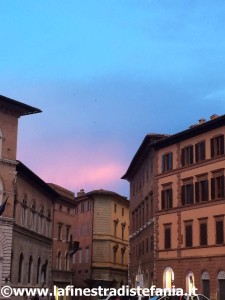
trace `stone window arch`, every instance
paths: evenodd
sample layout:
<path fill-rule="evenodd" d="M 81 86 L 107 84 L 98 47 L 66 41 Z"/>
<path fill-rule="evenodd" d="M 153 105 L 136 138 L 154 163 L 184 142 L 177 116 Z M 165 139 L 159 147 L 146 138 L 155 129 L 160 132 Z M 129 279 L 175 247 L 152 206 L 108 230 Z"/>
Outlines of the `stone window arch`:
<path fill-rule="evenodd" d="M 33 271 L 33 261 L 32 254 L 29 259 L 28 270 L 28 283 L 32 283 Z"/>
<path fill-rule="evenodd" d="M 21 253 L 19 258 L 19 262 L 18 277 L 18 283 L 22 283 L 23 274 L 24 262 L 24 257 L 23 253 Z"/>
<path fill-rule="evenodd" d="M 26 226 L 27 218 L 27 195 L 25 194 L 23 194 L 21 206 L 22 207 L 21 220 L 22 225 Z"/>

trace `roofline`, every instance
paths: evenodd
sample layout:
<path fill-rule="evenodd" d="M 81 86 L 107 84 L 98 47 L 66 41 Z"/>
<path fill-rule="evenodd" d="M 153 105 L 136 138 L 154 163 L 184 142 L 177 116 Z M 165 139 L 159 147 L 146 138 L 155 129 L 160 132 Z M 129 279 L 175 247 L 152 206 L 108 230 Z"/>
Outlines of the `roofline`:
<path fill-rule="evenodd" d="M 219 128 L 225 125 L 225 115 L 223 115 L 211 120 L 210 120 L 201 124 L 197 124 L 190 128 L 186 130 L 177 133 L 168 137 L 166 137 L 158 141 L 153 143 L 152 146 L 157 150 L 174 144 L 188 139 L 199 135 L 217 128 Z"/>
<path fill-rule="evenodd" d="M 2 103 L 4 105 L 9 105 L 15 108 L 19 109 L 19 115 L 22 116 L 38 113 L 39 113 L 43 112 L 41 110 L 37 108 L 26 104 L 13 99 L 7 97 L 2 95 L 0 95 L 0 104 Z"/>
<path fill-rule="evenodd" d="M 31 180 L 35 180 L 35 183 L 39 185 L 49 193 L 53 195 L 51 196 L 57 197 L 58 195 L 58 193 L 54 190 L 43 180 L 20 161 L 17 160 L 17 164 L 16 169 L 18 172 L 18 173 L 22 172 L 21 173 L 26 175 L 30 177 L 28 178 Z"/>
<path fill-rule="evenodd" d="M 129 180 L 131 177 L 132 172 L 139 167 L 138 163 L 142 155 L 143 158 L 146 154 L 150 146 L 153 144 L 155 138 L 156 140 L 160 139 L 160 140 L 164 138 L 169 135 L 161 134 L 157 134 L 149 133 L 151 134 L 147 134 L 141 144 L 133 158 L 126 172 L 121 178 L 121 179 L 125 179 Z"/>
<path fill-rule="evenodd" d="M 111 196 L 115 197 L 120 200 L 126 202 L 129 206 L 129 200 L 127 199 L 128 198 L 117 193 L 112 191 L 105 190 L 101 189 L 103 190 L 95 190 L 85 193 L 84 194 L 79 196 L 75 198 L 76 201 L 80 201 L 88 198 L 92 198 L 92 200 L 94 196 Z"/>

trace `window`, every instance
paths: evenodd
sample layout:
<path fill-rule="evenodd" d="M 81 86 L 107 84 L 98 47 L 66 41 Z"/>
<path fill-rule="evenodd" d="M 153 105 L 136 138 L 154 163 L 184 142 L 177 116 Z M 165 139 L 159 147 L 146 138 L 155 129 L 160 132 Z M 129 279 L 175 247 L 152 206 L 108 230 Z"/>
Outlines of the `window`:
<path fill-rule="evenodd" d="M 81 206 L 81 213 L 84 213 L 84 203 L 82 203 Z"/>
<path fill-rule="evenodd" d="M 66 241 L 69 242 L 70 238 L 70 226 L 66 226 Z"/>
<path fill-rule="evenodd" d="M 205 160 L 206 156 L 204 155 L 206 155 L 205 146 L 205 141 L 202 141 L 198 143 L 195 146 L 195 159 L 196 163 L 201 162 L 201 161 Z"/>
<path fill-rule="evenodd" d="M 150 246 L 150 250 L 153 251 L 154 249 L 154 237 L 155 236 L 151 235 Z"/>
<path fill-rule="evenodd" d="M 31 207 L 30 221 L 30 225 L 31 229 L 35 230 L 36 222 L 35 222 L 36 220 L 35 216 L 36 217 L 35 209 L 36 209 L 35 201 L 34 199 Z"/>
<path fill-rule="evenodd" d="M 184 207 L 184 205 L 193 204 L 194 200 L 193 187 L 193 183 L 188 182 L 184 182 L 184 184 L 181 188 L 181 202 Z"/>
<path fill-rule="evenodd" d="M 23 268 L 24 258 L 23 253 L 21 253 L 19 259 L 19 263 L 18 278 L 18 283 L 22 283 L 23 272 Z"/>
<path fill-rule="evenodd" d="M 162 155 L 162 172 L 165 172 L 173 169 L 173 153 L 172 152 Z"/>
<path fill-rule="evenodd" d="M 114 237 L 118 236 L 117 235 L 117 229 L 118 221 L 116 220 L 114 220 Z"/>
<path fill-rule="evenodd" d="M 118 245 L 115 245 L 113 248 L 113 263 L 116 264 L 117 258 L 116 260 L 117 256 Z"/>
<path fill-rule="evenodd" d="M 86 251 L 85 256 L 86 261 L 84 262 L 88 263 L 89 261 L 89 247 L 86 247 Z"/>
<path fill-rule="evenodd" d="M 26 226 L 27 209 L 27 196 L 25 195 L 23 195 L 23 198 L 21 206 L 22 206 L 22 212 L 21 216 L 22 220 L 20 221 L 22 221 L 22 225 Z"/>
<path fill-rule="evenodd" d="M 216 174 L 215 177 L 211 178 L 211 199 L 219 199 L 224 198 L 224 175 L 218 173 L 218 177 Z"/>
<path fill-rule="evenodd" d="M 115 203 L 114 205 L 114 213 L 116 213 L 117 209 L 117 205 Z"/>
<path fill-rule="evenodd" d="M 57 236 L 58 240 L 60 240 L 62 239 L 62 224 L 58 224 L 58 238 Z"/>
<path fill-rule="evenodd" d="M 87 205 L 87 211 L 90 211 L 91 209 L 90 202 L 88 200 Z"/>
<path fill-rule="evenodd" d="M 213 158 L 224 154 L 224 135 L 220 135 L 211 139 L 211 158 Z"/>
<path fill-rule="evenodd" d="M 124 208 L 122 208 L 122 216 L 124 216 Z"/>
<path fill-rule="evenodd" d="M 191 164 L 193 164 L 193 145 L 186 147 L 181 150 L 181 165 L 183 166 L 187 166 Z"/>
<path fill-rule="evenodd" d="M 124 233 L 126 224 L 124 223 L 121 224 L 122 236 L 122 240 L 124 240 Z"/>
<path fill-rule="evenodd" d="M 58 251 L 57 256 L 57 269 L 60 270 L 61 270 L 61 251 Z"/>
<path fill-rule="evenodd" d="M 66 271 L 69 271 L 69 261 L 70 261 L 68 252 L 66 252 L 65 259 Z"/>
<path fill-rule="evenodd" d="M 79 251 L 79 262 L 81 265 L 82 261 L 82 248 L 80 248 Z"/>
<path fill-rule="evenodd" d="M 33 265 L 33 259 L 31 255 L 29 259 L 28 274 L 28 283 L 32 283 L 32 279 Z"/>
<path fill-rule="evenodd" d="M 189 224 L 185 224 L 185 246 L 188 247 L 192 247 L 193 245 L 193 237 L 192 224 L 188 223 Z"/>
<path fill-rule="evenodd" d="M 146 253 L 148 253 L 148 237 L 146 240 Z"/>
<path fill-rule="evenodd" d="M 39 214 L 40 224 L 39 231 L 42 235 L 44 232 L 44 207 L 42 206 L 40 210 Z"/>
<path fill-rule="evenodd" d="M 197 203 L 205 201 L 207 201 L 209 200 L 208 189 L 208 180 L 206 179 L 199 179 L 199 181 L 195 183 L 195 202 Z"/>
<path fill-rule="evenodd" d="M 204 221 L 200 222 L 200 245 L 203 246 L 207 245 L 208 243 L 207 227 L 207 223 L 206 221 L 202 222 Z"/>
<path fill-rule="evenodd" d="M 165 226 L 164 229 L 164 237 L 165 245 L 165 249 L 170 249 L 171 247 L 171 225 L 163 225 Z"/>
<path fill-rule="evenodd" d="M 36 283 L 39 284 L 40 280 L 40 271 L 41 261 L 39 256 L 37 266 L 37 272 Z"/>
<path fill-rule="evenodd" d="M 121 249 L 121 263 L 123 266 L 124 262 L 124 256 L 126 248 L 124 247 L 122 248 Z"/>
<path fill-rule="evenodd" d="M 218 218 L 220 219 L 216 219 L 216 244 L 223 244 L 224 242 L 224 222 L 222 218 Z"/>
<path fill-rule="evenodd" d="M 162 188 L 164 188 L 161 193 L 161 206 L 162 210 L 165 209 L 169 209 L 173 207 L 173 202 L 172 187 L 170 186 L 165 186 Z"/>

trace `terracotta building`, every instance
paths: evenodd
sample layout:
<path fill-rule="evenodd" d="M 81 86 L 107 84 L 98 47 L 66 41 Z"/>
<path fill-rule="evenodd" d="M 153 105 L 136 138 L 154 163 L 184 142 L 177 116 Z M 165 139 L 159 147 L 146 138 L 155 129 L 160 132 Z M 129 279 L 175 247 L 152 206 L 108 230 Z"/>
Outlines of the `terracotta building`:
<path fill-rule="evenodd" d="M 73 255 L 79 248 L 79 243 L 74 239 L 75 212 L 75 202 L 74 193 L 66 189 L 55 184 L 49 184 L 53 190 L 58 193 L 53 205 L 53 236 L 52 259 L 52 275 L 51 279 L 53 285 L 64 289 L 68 285 L 72 285 L 74 282 L 74 270 L 72 262 Z"/>
<path fill-rule="evenodd" d="M 86 193 L 82 190 L 78 194 L 76 201 L 77 207 L 76 207 L 75 239 L 79 241 L 80 245 L 80 250 L 74 255 L 74 268 L 76 273 L 75 282 L 76 286 L 88 286 L 92 287 L 100 285 L 103 286 L 119 286 L 127 283 L 128 245 L 129 209 L 129 203 L 127 199 L 113 192 L 104 190 L 97 190 Z"/>
<path fill-rule="evenodd" d="M 203 119 L 185 131 L 169 136 L 165 136 L 156 141 L 152 140 L 147 136 L 135 156 L 127 172 L 123 177 L 130 181 L 131 193 L 131 210 L 130 215 L 131 227 L 130 234 L 131 256 L 130 273 L 133 285 L 141 283 L 136 281 L 134 275 L 139 274 L 143 275 L 142 285 L 149 286 L 153 283 L 159 287 L 170 287 L 174 285 L 188 292 L 194 287 L 213 300 L 225 300 L 225 230 L 224 226 L 225 196 L 224 184 L 225 160 L 224 138 L 225 132 L 225 116 L 213 115 L 207 122 Z M 152 223 L 156 229 L 147 231 L 150 225 L 146 216 L 149 206 L 145 201 L 152 197 L 154 210 Z M 153 254 L 148 254 L 149 249 L 148 245 L 153 232 L 154 237 Z M 149 162 L 153 156 L 153 173 L 149 172 Z M 149 272 L 153 272 L 153 280 L 148 280 Z"/>
<path fill-rule="evenodd" d="M 158 156 L 156 184 L 158 197 L 158 209 L 156 226 L 157 242 L 157 264 L 156 273 L 158 286 L 168 287 L 174 284 L 188 291 L 194 286 L 201 292 L 212 299 L 225 300 L 225 233 L 224 229 L 225 193 L 224 186 L 225 158 L 224 154 L 225 116 L 220 117 L 213 115 L 208 123 L 203 119 L 189 129 L 166 138 L 155 144 Z"/>
<path fill-rule="evenodd" d="M 157 207 L 157 201 L 155 189 L 156 162 L 156 154 L 152 144 L 163 137 L 165 135 L 155 134 L 148 134 L 143 141 L 132 161 L 127 171 L 122 178 L 127 179 L 130 183 L 130 227 L 129 232 L 130 236 L 129 240 L 130 248 L 129 280 L 132 287 L 139 285 L 143 287 L 149 287 L 154 283 L 155 263 L 155 214 Z"/>
<path fill-rule="evenodd" d="M 16 159 L 17 141 L 18 121 L 19 117 L 40 112 L 40 110 L 30 106 L 3 96 L 0 96 L 0 205 L 8 198 L 3 214 L 0 217 L 0 286 L 10 282 L 11 280 L 11 257 L 14 216 L 15 207 L 14 205 L 16 193 L 16 166 L 17 164 Z"/>

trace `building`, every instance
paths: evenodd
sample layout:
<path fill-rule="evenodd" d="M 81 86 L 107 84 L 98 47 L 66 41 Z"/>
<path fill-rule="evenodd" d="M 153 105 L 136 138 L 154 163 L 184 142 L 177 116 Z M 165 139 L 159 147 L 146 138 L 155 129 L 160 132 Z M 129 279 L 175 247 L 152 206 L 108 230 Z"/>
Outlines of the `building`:
<path fill-rule="evenodd" d="M 155 212 L 157 208 L 157 199 L 155 189 L 156 161 L 156 156 L 154 148 L 152 146 L 153 143 L 166 135 L 159 134 L 148 134 L 145 138 L 131 162 L 130 166 L 122 178 L 128 180 L 130 184 L 130 221 L 129 234 L 130 252 L 129 275 L 129 281 L 133 288 L 139 285 L 143 287 L 149 287 L 154 283 L 155 271 Z"/>
<path fill-rule="evenodd" d="M 11 285 L 14 287 L 51 287 L 51 268 L 52 246 L 53 211 L 53 204 L 57 194 L 48 185 L 21 162 L 17 162 L 16 171 L 17 171 L 15 187 L 15 193 L 13 217 L 15 221 L 13 227 L 12 251 L 11 280 Z"/>
<path fill-rule="evenodd" d="M 128 259 L 128 244 L 129 210 L 129 201 L 125 198 L 114 192 L 103 190 L 97 190 L 86 193 L 82 189 L 78 194 L 76 201 L 77 206 L 76 208 L 75 239 L 79 241 L 80 247 L 79 251 L 74 255 L 74 266 L 76 273 L 76 278 L 75 285 L 80 287 L 84 286 L 95 287 L 100 285 L 104 287 L 119 286 L 127 283 Z"/>
<path fill-rule="evenodd" d="M 157 242 L 156 251 L 157 266 L 156 270 L 157 286 L 169 287 L 173 284 L 188 291 L 195 287 L 202 293 L 214 300 L 225 300 L 225 232 L 224 228 L 225 194 L 224 186 L 225 162 L 224 136 L 225 132 L 225 116 L 213 115 L 208 123 L 202 118 L 199 123 L 184 131 L 161 140 L 154 145 L 157 152 L 157 168 L 156 185 L 158 197 L 158 208 L 156 226 Z"/>
<path fill-rule="evenodd" d="M 1 210 L 0 223 L 0 287 L 5 284 L 11 282 L 11 260 L 12 242 L 14 219 L 15 205 L 14 207 L 16 192 L 15 188 L 16 186 L 16 168 L 17 164 L 16 159 L 17 142 L 18 120 L 21 116 L 42 112 L 38 109 L 3 96 L 0 96 L 0 205 L 7 199 L 4 214 Z"/>
<path fill-rule="evenodd" d="M 224 226 L 225 194 L 224 186 L 225 158 L 224 140 L 225 130 L 225 115 L 220 117 L 213 115 L 207 122 L 203 119 L 185 131 L 169 136 L 162 136 L 157 140 L 151 139 L 151 135 L 146 137 L 133 159 L 127 173 L 122 177 L 129 180 L 131 193 L 130 214 L 130 242 L 131 252 L 130 273 L 133 285 L 149 286 L 153 283 L 158 287 L 170 288 L 174 285 L 189 292 L 195 287 L 200 292 L 214 300 L 225 300 L 225 230 Z M 152 197 L 153 201 L 153 220 L 148 219 L 150 204 L 146 200 Z M 154 248 L 153 253 L 149 253 L 149 241 L 153 235 L 154 242 L 150 242 L 150 249 Z M 149 163 L 152 159 L 154 168 L 149 172 Z M 149 280 L 149 275 L 153 272 Z"/>
<path fill-rule="evenodd" d="M 49 184 L 50 186 L 58 195 L 55 199 L 53 206 L 53 220 L 54 218 L 53 227 L 53 236 L 52 259 L 52 275 L 51 279 L 53 285 L 59 288 L 64 288 L 68 285 L 72 285 L 74 282 L 74 270 L 72 262 L 72 258 L 74 254 L 79 248 L 79 243 L 74 240 L 75 224 L 75 200 L 74 193 L 66 189 L 55 184 Z"/>

